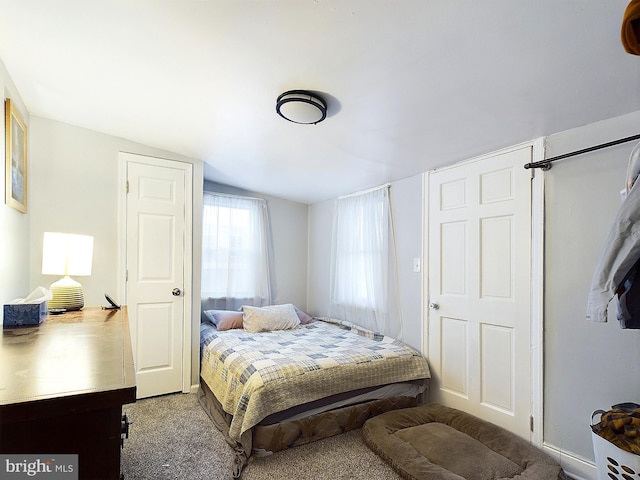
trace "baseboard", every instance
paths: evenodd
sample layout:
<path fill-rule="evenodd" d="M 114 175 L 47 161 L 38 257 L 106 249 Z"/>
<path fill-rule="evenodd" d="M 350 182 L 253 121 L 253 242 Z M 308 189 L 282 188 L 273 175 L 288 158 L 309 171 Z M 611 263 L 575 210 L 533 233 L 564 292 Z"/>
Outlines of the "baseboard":
<path fill-rule="evenodd" d="M 596 480 L 597 476 L 597 470 L 594 463 L 571 452 L 564 451 L 554 446 L 545 443 L 542 448 L 548 454 L 556 460 L 570 477 L 576 480 Z"/>
<path fill-rule="evenodd" d="M 190 389 L 190 393 L 194 393 L 194 394 L 198 392 L 199 386 L 198 384 L 194 384 L 196 385 L 192 385 Z"/>

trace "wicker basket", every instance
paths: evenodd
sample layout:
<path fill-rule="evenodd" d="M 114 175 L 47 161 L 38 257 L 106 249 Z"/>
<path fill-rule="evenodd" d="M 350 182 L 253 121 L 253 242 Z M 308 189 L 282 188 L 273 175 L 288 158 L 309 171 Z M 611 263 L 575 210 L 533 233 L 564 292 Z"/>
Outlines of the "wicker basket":
<path fill-rule="evenodd" d="M 640 480 L 640 456 L 621 449 L 612 443 L 595 433 L 592 428 L 592 437 L 598 480 Z M 593 428 L 593 418 L 599 414 L 606 413 L 602 410 L 596 410 L 592 415 L 591 423 Z"/>

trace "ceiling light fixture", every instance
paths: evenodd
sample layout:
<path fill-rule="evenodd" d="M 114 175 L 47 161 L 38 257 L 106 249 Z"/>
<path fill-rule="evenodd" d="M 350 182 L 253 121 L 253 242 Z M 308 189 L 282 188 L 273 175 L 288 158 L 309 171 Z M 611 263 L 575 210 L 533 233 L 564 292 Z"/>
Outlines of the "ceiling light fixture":
<path fill-rule="evenodd" d="M 317 124 L 326 118 L 327 108 L 326 102 L 318 95 L 309 91 L 303 90 L 290 90 L 279 95 L 277 99 L 276 108 L 277 113 L 283 118 L 294 123 L 303 124 Z"/>

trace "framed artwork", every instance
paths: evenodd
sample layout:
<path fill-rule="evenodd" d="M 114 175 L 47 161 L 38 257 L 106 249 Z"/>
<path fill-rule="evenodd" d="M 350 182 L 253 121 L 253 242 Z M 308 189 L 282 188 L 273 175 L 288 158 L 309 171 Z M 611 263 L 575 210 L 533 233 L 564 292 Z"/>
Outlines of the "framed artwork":
<path fill-rule="evenodd" d="M 6 165 L 6 188 L 5 203 L 9 206 L 23 213 L 27 213 L 27 129 L 26 125 L 10 99 L 6 99 L 5 104 L 5 143 L 6 155 L 5 159 Z"/>

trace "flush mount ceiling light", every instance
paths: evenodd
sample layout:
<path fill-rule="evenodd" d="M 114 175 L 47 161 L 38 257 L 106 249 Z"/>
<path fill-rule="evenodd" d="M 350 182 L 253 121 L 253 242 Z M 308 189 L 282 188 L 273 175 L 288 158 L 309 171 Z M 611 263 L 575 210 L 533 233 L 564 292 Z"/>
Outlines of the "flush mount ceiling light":
<path fill-rule="evenodd" d="M 303 90 L 291 90 L 281 94 L 277 99 L 276 108 L 277 113 L 285 119 L 294 123 L 305 124 L 315 124 L 320 122 L 326 118 L 327 106 L 326 102 L 318 95 L 309 91 Z"/>

